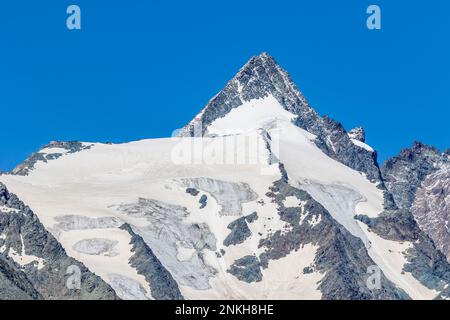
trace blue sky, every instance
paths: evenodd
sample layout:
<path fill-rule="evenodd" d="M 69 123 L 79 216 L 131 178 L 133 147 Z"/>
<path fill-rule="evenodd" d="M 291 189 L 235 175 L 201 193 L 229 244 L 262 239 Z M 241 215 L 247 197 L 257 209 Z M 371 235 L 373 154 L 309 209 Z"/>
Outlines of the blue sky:
<path fill-rule="evenodd" d="M 366 128 L 368 143 L 377 149 L 380 159 L 385 160 L 417 139 L 445 150 L 449 147 L 450 65 L 449 23 L 450 4 L 448 0 L 408 1 L 404 0 L 286 1 L 236 1 L 167 1 L 159 0 L 111 1 L 97 0 L 19 1 L 2 2 L 0 9 L 0 121 L 2 136 L 0 140 L 0 169 L 9 170 L 29 154 L 51 140 L 109 141 L 116 142 L 167 136 L 190 120 L 223 86 L 251 56 L 267 50 L 288 71 L 316 111 L 340 121 L 348 129 L 360 124 Z M 375 3 L 382 8 L 382 31 L 369 31 L 366 27 L 366 7 Z M 79 5 L 82 12 L 82 31 L 69 31 L 66 27 L 66 7 L 71 4 Z"/>

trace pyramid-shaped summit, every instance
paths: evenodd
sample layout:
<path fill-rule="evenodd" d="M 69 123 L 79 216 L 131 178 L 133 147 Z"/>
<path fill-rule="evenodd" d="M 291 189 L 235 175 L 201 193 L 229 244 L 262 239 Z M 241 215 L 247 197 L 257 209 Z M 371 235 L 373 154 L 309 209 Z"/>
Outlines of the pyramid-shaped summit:
<path fill-rule="evenodd" d="M 178 136 L 183 137 L 204 136 L 207 132 L 208 128 L 215 120 L 223 117 L 231 111 L 247 102 L 272 96 L 283 108 L 296 116 L 293 120 L 295 125 L 315 135 L 314 143 L 327 155 L 356 170 L 365 173 L 371 181 L 380 181 L 380 174 L 374 150 L 360 143 L 355 143 L 341 124 L 325 116 L 321 117 L 308 103 L 303 95 L 298 89 L 287 72 L 278 65 L 274 58 L 265 53 L 251 58 L 215 97 L 211 99 L 203 110 L 183 128 L 179 132 Z"/>
<path fill-rule="evenodd" d="M 201 127 L 201 132 L 204 133 L 209 125 L 215 120 L 224 116 L 234 109 L 251 100 L 264 98 L 271 95 L 287 110 L 310 122 L 315 122 L 318 118 L 317 113 L 311 108 L 302 94 L 298 89 L 287 72 L 278 65 L 274 58 L 264 52 L 257 56 L 252 57 L 226 85 L 215 97 L 211 99 L 203 110 L 186 126 L 180 131 L 179 136 L 194 136 L 195 128 Z"/>

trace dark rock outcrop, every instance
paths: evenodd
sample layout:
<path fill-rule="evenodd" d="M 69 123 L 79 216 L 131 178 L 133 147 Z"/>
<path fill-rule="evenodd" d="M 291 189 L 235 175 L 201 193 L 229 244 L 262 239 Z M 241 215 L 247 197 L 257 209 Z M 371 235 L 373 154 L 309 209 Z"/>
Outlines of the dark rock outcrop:
<path fill-rule="evenodd" d="M 186 188 L 186 193 L 187 193 L 193 196 L 197 196 L 199 193 L 199 191 L 197 189 L 193 188 Z"/>
<path fill-rule="evenodd" d="M 444 166 L 439 170 L 427 176 L 420 187 L 417 189 L 414 201 L 411 207 L 411 211 L 420 228 L 428 235 L 447 258 L 450 262 L 450 166 Z"/>
<path fill-rule="evenodd" d="M 207 203 L 207 197 L 204 193 L 200 198 L 199 201 L 200 205 L 200 209 L 202 209 L 206 207 Z"/>
<path fill-rule="evenodd" d="M 223 240 L 223 245 L 227 246 L 240 244 L 240 243 L 244 242 L 247 238 L 251 236 L 252 234 L 247 224 L 254 222 L 257 218 L 257 213 L 253 212 L 252 214 L 245 216 L 239 218 L 230 223 L 227 228 L 231 230 L 230 234 Z"/>
<path fill-rule="evenodd" d="M 254 282 L 258 282 L 262 280 L 262 276 L 261 267 L 257 257 L 250 255 L 241 258 L 235 261 L 227 271 L 235 276 L 240 280 L 250 283 Z"/>

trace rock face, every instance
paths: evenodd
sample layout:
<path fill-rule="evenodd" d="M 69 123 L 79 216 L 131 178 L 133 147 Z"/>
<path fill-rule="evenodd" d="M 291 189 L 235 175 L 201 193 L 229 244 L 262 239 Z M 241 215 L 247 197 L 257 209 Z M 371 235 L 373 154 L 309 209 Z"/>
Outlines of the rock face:
<path fill-rule="evenodd" d="M 351 139 L 354 139 L 363 142 L 365 142 L 365 133 L 364 128 L 360 127 L 357 127 L 351 130 L 350 130 L 348 134 Z"/>
<path fill-rule="evenodd" d="M 18 199 L 14 194 L 10 194 L 4 185 L 0 183 L 0 289 L 0 299 L 117 299 L 115 292 L 99 277 L 93 274 L 80 262 L 67 256 L 63 248 L 58 242 L 43 226 L 33 212 Z M 67 281 L 69 280 L 70 270 L 78 270 L 80 277 L 80 288 L 68 286 Z"/>
<path fill-rule="evenodd" d="M 331 157 L 356 170 L 364 172 L 372 181 L 380 181 L 380 174 L 376 159 L 377 154 L 353 144 L 348 134 L 341 124 L 327 117 L 320 117 L 316 111 L 310 106 L 303 95 L 298 89 L 287 72 L 280 67 L 273 58 L 265 53 L 254 57 L 238 72 L 234 78 L 229 81 L 221 92 L 215 96 L 195 118 L 179 132 L 179 136 L 201 136 L 207 134 L 208 126 L 217 119 L 223 117 L 233 109 L 239 107 L 245 102 L 255 99 L 263 98 L 272 95 L 288 111 L 296 115 L 295 124 L 316 136 L 315 144 Z"/>
<path fill-rule="evenodd" d="M 386 161 L 382 168 L 383 178 L 388 192 L 385 192 L 385 211 L 376 218 L 370 219 L 364 215 L 355 217 L 367 224 L 371 230 L 386 239 L 412 242 L 413 246 L 408 250 L 408 263 L 404 266 L 404 270 L 411 273 L 429 288 L 442 292 L 440 297 L 449 296 L 448 284 L 450 280 L 450 264 L 448 263 L 450 234 L 447 227 L 450 215 L 449 209 L 450 179 L 448 157 L 435 148 L 426 145 L 416 141 L 412 148 L 402 150 L 399 155 Z"/>
<path fill-rule="evenodd" d="M 235 276 L 240 280 L 249 283 L 256 282 L 260 282 L 262 279 L 262 275 L 260 265 L 257 257 L 249 255 L 241 258 L 235 261 L 227 272 L 231 273 Z"/>
<path fill-rule="evenodd" d="M 245 241 L 252 234 L 247 224 L 247 223 L 251 223 L 257 219 L 257 213 L 255 212 L 247 216 L 244 216 L 232 222 L 227 226 L 231 231 L 229 235 L 225 239 L 223 242 L 223 245 L 227 246 L 239 244 Z"/>
<path fill-rule="evenodd" d="M 428 175 L 438 170 L 443 163 L 448 160 L 443 156 L 440 151 L 435 148 L 426 145 L 415 141 L 411 149 L 403 149 L 398 156 L 392 158 L 386 161 L 381 170 L 384 182 L 387 188 L 392 195 L 398 207 L 405 209 L 409 209 L 413 202 L 417 188 L 418 188 Z"/>
<path fill-rule="evenodd" d="M 450 260 L 450 235 L 448 222 L 450 217 L 449 194 L 450 187 L 449 158 L 446 153 L 442 153 L 435 148 L 426 145 L 419 142 L 415 142 L 412 148 L 402 150 L 399 155 L 388 160 L 382 167 L 383 178 L 386 186 L 392 195 L 397 206 L 405 211 L 410 212 L 417 222 L 418 226 L 434 243 L 439 250 Z"/>
<path fill-rule="evenodd" d="M 427 176 L 422 184 L 418 189 L 411 210 L 421 229 L 427 233 L 437 246 L 446 256 L 450 262 L 450 166 L 446 165 L 439 170 Z"/>
<path fill-rule="evenodd" d="M 0 253 L 0 299 L 5 300 L 20 300 L 43 299 L 39 292 L 35 289 L 33 285 L 22 270 L 10 259 L 4 255 Z"/>
<path fill-rule="evenodd" d="M 366 174 L 369 180 L 373 182 L 381 182 L 381 177 L 378 165 L 376 152 L 360 146 L 352 142 L 348 134 L 341 124 L 325 116 L 321 120 L 321 125 L 314 125 L 310 126 L 298 121 L 297 120 L 297 125 L 313 133 L 317 136 L 316 141 L 317 146 L 323 150 L 326 154 L 351 168 Z"/>

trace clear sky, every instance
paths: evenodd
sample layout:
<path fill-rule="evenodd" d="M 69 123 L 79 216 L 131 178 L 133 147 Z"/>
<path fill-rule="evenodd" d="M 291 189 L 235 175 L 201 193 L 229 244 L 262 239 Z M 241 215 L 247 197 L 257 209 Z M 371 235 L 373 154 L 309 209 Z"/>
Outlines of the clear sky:
<path fill-rule="evenodd" d="M 53 0 L 1 2 L 0 10 L 0 169 L 9 170 L 32 152 L 52 140 L 110 141 L 115 142 L 169 136 L 173 130 L 186 124 L 223 86 L 251 56 L 267 51 L 289 72 L 312 106 L 321 114 L 326 114 L 342 123 L 348 129 L 360 124 L 366 128 L 367 142 L 377 150 L 381 161 L 395 154 L 403 147 L 410 146 L 416 139 L 443 149 L 450 147 L 449 119 L 450 115 L 450 18 L 450 0 L 347 0 L 343 1 L 325 0 L 304 1 L 228 0 L 219 1 L 115 0 Z M 382 12 L 382 31 L 371 31 L 366 28 L 366 8 L 371 4 L 380 5 Z M 81 7 L 82 30 L 70 31 L 66 28 L 66 9 L 72 3 Z"/>

